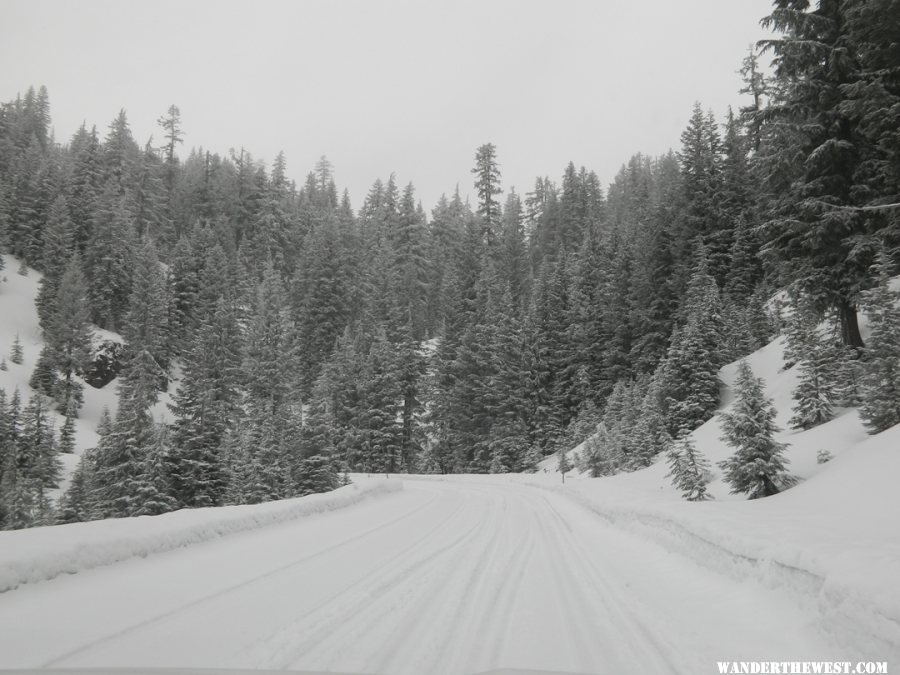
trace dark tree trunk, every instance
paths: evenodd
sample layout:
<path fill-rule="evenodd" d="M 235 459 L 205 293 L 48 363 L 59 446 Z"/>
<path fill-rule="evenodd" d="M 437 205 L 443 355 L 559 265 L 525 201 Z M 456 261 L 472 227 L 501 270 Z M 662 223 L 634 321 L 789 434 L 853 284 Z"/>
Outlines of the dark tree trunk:
<path fill-rule="evenodd" d="M 859 327 L 857 310 L 856 306 L 846 301 L 842 301 L 838 307 L 839 311 L 843 345 L 858 349 L 864 346 Z"/>

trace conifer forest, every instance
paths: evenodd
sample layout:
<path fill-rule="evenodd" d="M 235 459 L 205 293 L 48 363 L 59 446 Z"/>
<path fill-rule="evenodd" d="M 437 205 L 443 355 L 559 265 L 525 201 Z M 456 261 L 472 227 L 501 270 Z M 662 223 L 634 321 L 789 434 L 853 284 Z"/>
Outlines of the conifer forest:
<path fill-rule="evenodd" d="M 283 153 L 267 166 L 235 137 L 233 148 L 195 148 L 178 106 L 161 100 L 157 130 L 149 141 L 134 136 L 126 109 L 86 123 L 70 138 L 54 137 L 52 93 L 39 83 L 0 105 L 0 248 L 22 267 L 2 269 L 0 276 L 41 273 L 36 306 L 44 348 L 29 366 L 31 395 L 0 390 L 0 527 L 7 529 L 169 512 L 184 508 L 251 504 L 335 490 L 356 474 L 533 473 L 550 456 L 558 467 L 606 477 L 667 461 L 672 482 L 686 500 L 706 500 L 711 465 L 688 437 L 720 407 L 720 369 L 784 335 L 787 364 L 800 366 L 790 427 L 810 430 L 853 405 L 873 435 L 900 423 L 900 311 L 891 281 L 900 269 L 900 7 L 896 0 L 776 0 L 763 23 L 773 34 L 747 52 L 732 110 L 717 116 L 698 101 L 668 154 L 632 155 L 607 186 L 589 166 L 552 166 L 519 192 L 505 183 L 502 149 L 488 141 L 472 149 L 470 170 L 434 204 L 422 204 L 411 176 L 375 175 L 362 203 L 354 205 L 325 155 L 300 182 Z M 719 468 L 734 493 L 762 499 L 795 485 L 762 383 L 745 361 L 739 368 L 735 404 L 721 421 L 732 454 Z M 86 388 L 116 388 L 118 405 L 102 418 L 96 447 L 84 450 L 63 493 L 61 456 L 71 452 Z M 19 342 L 0 345 L 5 362 L 22 363 Z M 167 416 L 150 413 L 168 390 Z M 584 443 L 574 461 L 566 452 Z"/>

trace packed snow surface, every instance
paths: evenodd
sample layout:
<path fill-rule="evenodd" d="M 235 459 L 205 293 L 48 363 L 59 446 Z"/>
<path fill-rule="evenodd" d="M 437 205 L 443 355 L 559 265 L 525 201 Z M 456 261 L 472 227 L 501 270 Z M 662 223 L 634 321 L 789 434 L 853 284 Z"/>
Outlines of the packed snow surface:
<path fill-rule="evenodd" d="M 500 667 L 537 668 L 587 673 L 663 672 L 708 673 L 720 659 L 835 658 L 846 654 L 817 629 L 817 613 L 749 578 L 742 581 L 711 571 L 651 540 L 616 527 L 567 495 L 522 483 L 518 477 L 462 477 L 445 480 L 405 480 L 404 489 L 340 509 L 19 587 L 0 595 L 0 667 L 223 667 L 383 673 L 470 673 Z M 132 522 L 138 535 L 149 518 Z"/>

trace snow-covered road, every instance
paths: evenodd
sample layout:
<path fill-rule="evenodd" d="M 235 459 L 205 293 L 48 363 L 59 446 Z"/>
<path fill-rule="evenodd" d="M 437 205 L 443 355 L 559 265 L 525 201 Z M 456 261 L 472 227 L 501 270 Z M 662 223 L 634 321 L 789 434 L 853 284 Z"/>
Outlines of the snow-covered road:
<path fill-rule="evenodd" d="M 716 660 L 826 659 L 835 656 L 815 628 L 814 608 L 800 609 L 783 597 L 751 582 L 736 583 L 634 534 L 621 531 L 563 495 L 509 479 L 461 478 L 448 480 L 407 480 L 404 489 L 341 509 L 37 583 L 0 594 L 0 667 L 174 666 L 189 667 L 233 667 L 378 673 L 472 673 L 492 668 L 517 667 L 591 673 L 714 673 Z"/>

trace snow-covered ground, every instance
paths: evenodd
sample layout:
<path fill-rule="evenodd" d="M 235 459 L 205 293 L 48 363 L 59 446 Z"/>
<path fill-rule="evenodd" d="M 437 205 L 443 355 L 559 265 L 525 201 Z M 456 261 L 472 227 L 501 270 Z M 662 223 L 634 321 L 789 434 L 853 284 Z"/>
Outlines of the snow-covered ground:
<path fill-rule="evenodd" d="M 817 612 L 750 578 L 742 581 L 707 569 L 649 539 L 612 525 L 566 495 L 523 483 L 519 477 L 476 477 L 404 481 L 404 488 L 348 507 L 22 586 L 0 595 L 0 667 L 110 667 L 133 666 L 228 667 L 382 673 L 472 673 L 503 666 L 587 673 L 712 673 L 718 659 L 833 659 L 850 655 L 819 631 Z M 132 522 L 136 537 L 147 527 L 148 518 Z M 103 529 L 112 523 L 87 524 Z"/>

